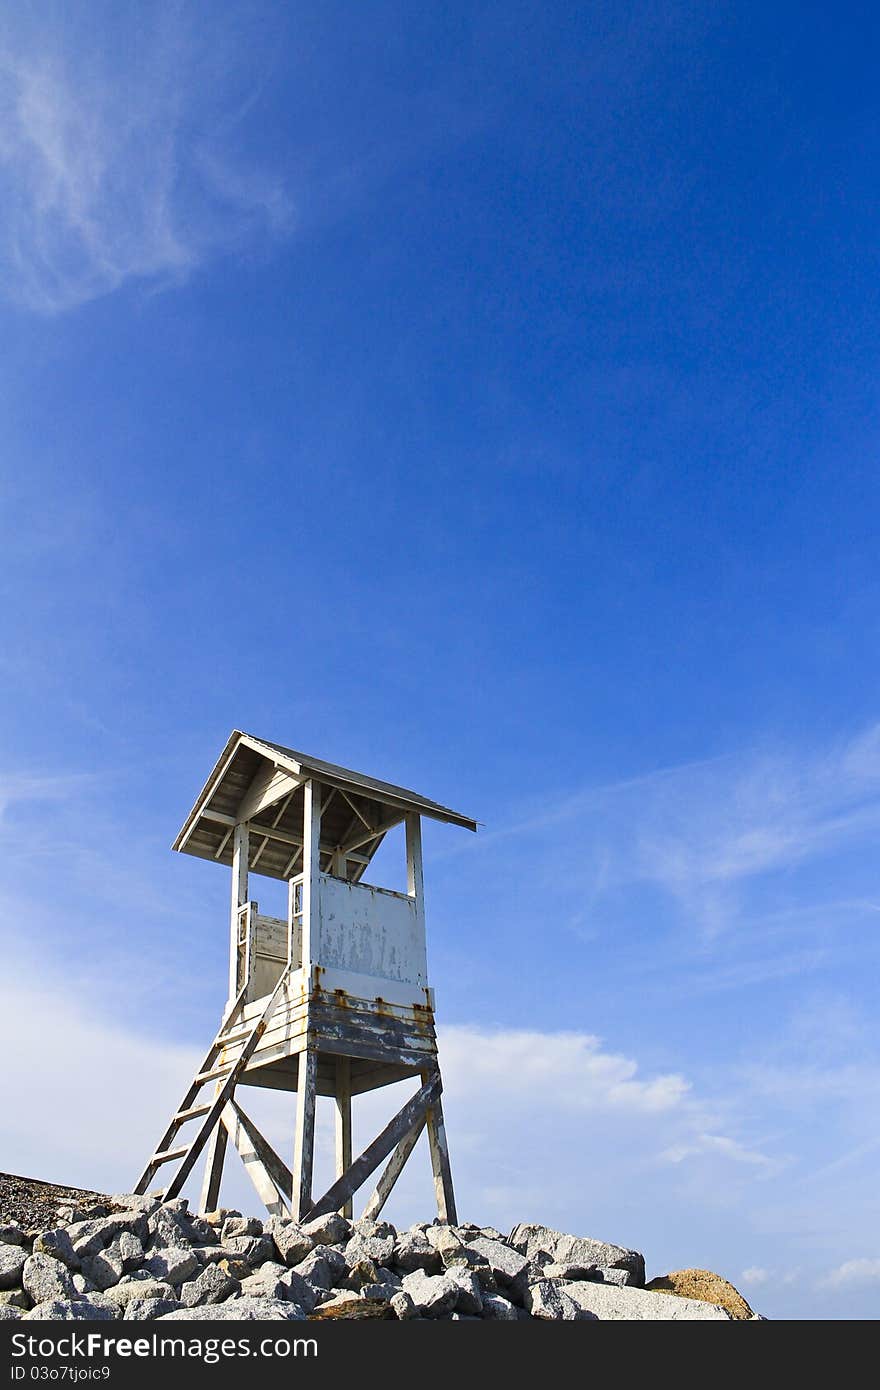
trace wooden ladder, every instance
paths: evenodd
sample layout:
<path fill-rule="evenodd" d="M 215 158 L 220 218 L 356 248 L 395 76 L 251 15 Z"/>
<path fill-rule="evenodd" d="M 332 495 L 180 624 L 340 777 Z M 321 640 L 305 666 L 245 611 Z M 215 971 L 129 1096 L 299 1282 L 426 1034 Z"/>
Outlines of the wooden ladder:
<path fill-rule="evenodd" d="M 253 1024 L 233 1026 L 245 1002 L 247 984 L 242 990 L 227 1013 L 210 1048 L 154 1152 L 133 1189 L 135 1194 L 144 1194 L 159 1168 L 166 1164 L 180 1162 L 176 1172 L 161 1194 L 166 1201 L 178 1195 L 232 1095 L 238 1081 L 265 1030 L 290 974 L 289 964 L 282 973 L 259 1018 Z M 173 1147 L 173 1142 L 179 1129 L 190 1120 L 201 1120 L 198 1128 L 190 1140 Z M 216 1083 L 213 1100 L 197 1103 L 198 1093 L 210 1082 Z M 218 1065 L 218 1055 L 225 1051 L 230 1055 Z"/>

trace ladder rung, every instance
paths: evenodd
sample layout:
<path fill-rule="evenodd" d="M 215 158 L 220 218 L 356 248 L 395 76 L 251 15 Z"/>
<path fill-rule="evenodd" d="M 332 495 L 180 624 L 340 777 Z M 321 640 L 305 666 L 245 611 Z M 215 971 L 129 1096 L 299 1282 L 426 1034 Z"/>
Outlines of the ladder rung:
<path fill-rule="evenodd" d="M 246 1040 L 254 1029 L 251 1027 L 247 1027 L 230 1034 L 224 1034 L 218 1035 L 216 1046 L 227 1046 L 236 1042 Z"/>
<path fill-rule="evenodd" d="M 195 1084 L 201 1085 L 211 1080 L 217 1079 L 231 1072 L 236 1062 L 230 1062 L 223 1065 L 198 1074 L 194 1079 Z"/>
<path fill-rule="evenodd" d="M 178 1112 L 175 1117 L 175 1125 L 179 1125 L 194 1118 L 198 1118 L 207 1114 L 211 1108 L 211 1103 L 200 1104 Z"/>
<path fill-rule="evenodd" d="M 175 1149 L 167 1150 L 154 1154 L 151 1160 L 151 1164 L 156 1165 L 160 1165 L 185 1156 L 189 1151 L 190 1145 L 185 1145 Z"/>

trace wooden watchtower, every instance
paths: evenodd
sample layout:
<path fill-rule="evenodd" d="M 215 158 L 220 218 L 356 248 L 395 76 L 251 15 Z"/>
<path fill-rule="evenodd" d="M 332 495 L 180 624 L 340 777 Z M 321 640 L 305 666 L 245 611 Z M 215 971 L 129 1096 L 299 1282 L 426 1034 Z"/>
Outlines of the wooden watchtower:
<path fill-rule="evenodd" d="M 217 1035 L 134 1189 L 141 1193 L 152 1190 L 157 1173 L 173 1174 L 161 1189 L 167 1200 L 178 1194 L 203 1150 L 207 1155 L 200 1209 L 217 1207 L 224 1157 L 231 1138 L 268 1211 L 304 1219 L 337 1210 L 350 1215 L 353 1193 L 386 1161 L 363 1215 L 377 1216 L 423 1128 L 427 1128 L 439 1218 L 454 1223 L 456 1214 L 443 1120 L 432 989 L 428 985 L 420 826 L 423 816 L 476 830 L 476 822 L 415 793 L 234 730 L 172 848 L 231 867 L 229 998 Z M 360 1156 L 352 1161 L 351 1097 L 409 1077 L 419 1078 L 419 1089 Z M 241 1105 L 241 1089 L 251 1085 L 297 1093 L 292 1170 L 271 1147 Z M 311 1198 L 316 1095 L 333 1097 L 336 1117 L 336 1181 L 316 1202 Z M 364 883 L 363 876 L 387 832 L 405 825 L 408 892 L 400 893 Z M 249 893 L 251 873 L 288 882 L 287 920 L 263 915 Z"/>

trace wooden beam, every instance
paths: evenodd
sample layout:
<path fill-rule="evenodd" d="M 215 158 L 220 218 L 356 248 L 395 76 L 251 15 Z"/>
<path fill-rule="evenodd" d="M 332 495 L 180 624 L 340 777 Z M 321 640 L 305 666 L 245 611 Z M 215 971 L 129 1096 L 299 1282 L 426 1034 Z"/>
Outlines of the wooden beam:
<path fill-rule="evenodd" d="M 249 821 L 261 812 L 291 794 L 302 783 L 286 770 L 265 762 L 255 775 L 241 799 L 236 814 L 236 819 L 240 821 Z"/>
<path fill-rule="evenodd" d="M 336 1166 L 335 1173 L 337 1180 L 343 1176 L 352 1163 L 352 1108 L 351 1085 L 351 1059 L 342 1055 L 336 1059 L 335 1130 L 335 1152 Z M 340 1207 L 340 1214 L 350 1219 L 352 1215 L 352 1203 L 350 1198 Z"/>
<path fill-rule="evenodd" d="M 292 1187 L 292 1175 L 275 1152 L 235 1101 L 226 1104 L 221 1116 L 222 1125 L 235 1145 L 244 1166 L 261 1200 L 271 1215 L 289 1216 L 289 1200 Z"/>
<path fill-rule="evenodd" d="M 429 1106 L 439 1098 L 441 1085 L 439 1073 L 435 1072 L 410 1101 L 403 1107 L 382 1132 L 363 1152 L 347 1170 L 308 1211 L 309 1220 L 337 1210 L 351 1197 L 377 1167 L 395 1148 L 420 1116 L 427 1112 Z"/>
<path fill-rule="evenodd" d="M 291 1214 L 294 1220 L 301 1220 L 311 1206 L 311 1197 L 314 1151 L 317 1055 L 313 1049 L 306 1049 L 299 1054 L 296 1122 L 291 1205 Z"/>
<path fill-rule="evenodd" d="M 436 1096 L 427 1109 L 426 1119 L 433 1176 L 439 1218 L 441 1222 L 457 1225 L 457 1216 L 439 1086 Z M 422 1073 L 426 1085 L 432 1074 L 439 1081 L 439 1071 Z"/>
<path fill-rule="evenodd" d="M 238 973 L 238 922 L 239 910 L 248 900 L 248 879 L 249 837 L 247 825 L 236 825 L 233 834 L 233 852 L 231 882 L 230 927 L 229 1000 L 234 999 L 239 992 Z"/>
<path fill-rule="evenodd" d="M 406 1135 L 400 1140 L 364 1209 L 361 1219 L 376 1220 L 401 1172 L 414 1148 L 425 1126 L 425 1115 L 422 1114 Z"/>
<path fill-rule="evenodd" d="M 218 1122 L 208 1143 L 205 1169 L 198 1210 L 202 1214 L 218 1209 L 222 1174 L 227 1146 L 227 1130 Z"/>
<path fill-rule="evenodd" d="M 388 831 L 402 822 L 405 818 L 402 813 L 389 820 L 375 827 L 372 832 L 358 835 L 341 847 L 342 851 L 349 855 L 355 850 L 375 839 L 385 835 Z"/>

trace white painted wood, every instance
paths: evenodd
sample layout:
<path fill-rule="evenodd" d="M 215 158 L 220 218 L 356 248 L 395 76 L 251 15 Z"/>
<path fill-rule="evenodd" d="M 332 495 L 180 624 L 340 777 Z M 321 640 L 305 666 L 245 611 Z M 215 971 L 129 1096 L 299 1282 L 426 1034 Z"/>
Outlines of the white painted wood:
<path fill-rule="evenodd" d="M 315 959 L 320 935 L 320 838 L 321 816 L 321 785 L 310 779 L 305 783 L 304 795 L 303 850 L 303 929 L 302 962 L 307 969 Z"/>
<path fill-rule="evenodd" d="M 217 1124 L 208 1142 L 205 1168 L 198 1209 L 201 1214 L 216 1210 L 219 1204 L 219 1198 L 224 1162 L 227 1146 L 227 1133 L 222 1124 Z"/>
<path fill-rule="evenodd" d="M 239 908 L 248 901 L 248 877 L 249 837 L 247 825 L 237 825 L 233 832 L 233 857 L 231 877 L 230 930 L 229 1001 L 233 1000 L 239 992 L 237 981 L 238 967 L 238 926 Z"/>
<path fill-rule="evenodd" d="M 288 771 L 265 762 L 253 779 L 239 805 L 236 815 L 237 820 L 248 821 L 257 816 L 263 811 L 291 794 L 300 784 L 300 780 L 294 777 Z"/>
<path fill-rule="evenodd" d="M 406 819 L 406 844 L 408 893 L 415 905 L 418 926 L 424 942 L 425 932 L 424 888 L 421 826 L 421 817 L 417 814 L 409 814 Z"/>
<path fill-rule="evenodd" d="M 266 1156 L 262 1146 L 257 1144 L 259 1133 L 237 1105 L 230 1101 L 222 1111 L 220 1128 L 231 1138 L 246 1171 L 258 1195 L 272 1216 L 285 1216 L 289 1214 L 287 1203 L 281 1195 L 264 1160 Z"/>
<path fill-rule="evenodd" d="M 440 1091 L 440 1087 L 427 1110 L 426 1123 L 437 1207 L 440 1222 L 457 1225 L 457 1217 Z M 432 1073 L 424 1071 L 422 1075 L 425 1086 L 429 1083 Z M 439 1083 L 439 1070 L 433 1073 Z"/>
<path fill-rule="evenodd" d="M 316 1091 L 317 1053 L 310 1048 L 299 1053 L 298 1064 L 298 1077 L 291 1213 L 294 1220 L 300 1220 L 310 1208 L 314 1153 L 314 1136 Z"/>
<path fill-rule="evenodd" d="M 403 814 L 398 814 L 378 825 L 370 832 L 359 833 L 347 842 L 342 848 L 349 856 L 356 850 L 383 835 L 401 823 L 405 818 Z"/>
<path fill-rule="evenodd" d="M 352 1163 L 352 1108 L 351 1085 L 351 1066 L 349 1057 L 336 1057 L 335 1096 L 335 1175 L 337 1179 L 342 1177 Z M 350 1219 L 352 1215 L 352 1201 L 350 1196 L 340 1208 L 340 1214 Z"/>
<path fill-rule="evenodd" d="M 320 922 L 319 945 L 316 939 L 309 959 L 325 967 L 347 970 L 384 979 L 411 983 L 420 987 L 427 986 L 427 967 L 425 938 L 417 900 L 406 895 L 322 874 L 319 878 L 318 898 Z"/>

